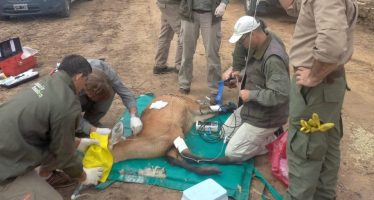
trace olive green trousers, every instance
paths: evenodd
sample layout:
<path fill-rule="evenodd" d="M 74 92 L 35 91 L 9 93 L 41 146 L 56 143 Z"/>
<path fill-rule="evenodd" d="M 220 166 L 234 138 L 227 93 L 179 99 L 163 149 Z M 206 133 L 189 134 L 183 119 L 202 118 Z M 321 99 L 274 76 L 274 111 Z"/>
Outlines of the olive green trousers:
<path fill-rule="evenodd" d="M 346 88 L 346 82 L 344 76 L 342 76 L 334 79 L 333 83 L 328 83 L 324 82 L 314 87 L 301 87 L 296 85 L 294 76 L 291 84 L 290 101 L 290 110 L 289 131 L 287 147 L 287 155 L 289 170 L 289 186 L 284 198 L 286 200 L 313 200 L 336 199 L 336 194 L 337 176 L 340 164 L 340 141 L 343 134 L 341 118 L 341 110 Z M 301 119 L 307 120 L 312 117 L 312 113 L 317 113 L 320 117 L 322 123 L 330 122 L 335 123 L 335 127 L 326 132 L 319 132 L 308 134 L 299 131 Z"/>

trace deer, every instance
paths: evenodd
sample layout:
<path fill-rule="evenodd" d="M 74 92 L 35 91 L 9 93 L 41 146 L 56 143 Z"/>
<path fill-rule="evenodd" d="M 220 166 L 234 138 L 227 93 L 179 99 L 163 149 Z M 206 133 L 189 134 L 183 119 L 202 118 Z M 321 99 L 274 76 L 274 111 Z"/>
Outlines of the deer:
<path fill-rule="evenodd" d="M 215 116 L 219 112 L 211 110 L 211 107 L 201 105 L 195 100 L 187 96 L 169 95 L 163 95 L 155 98 L 152 102 L 163 101 L 168 103 L 164 108 L 158 109 L 150 109 L 150 105 L 145 109 L 141 118 L 143 124 L 143 128 L 140 133 L 131 136 L 125 139 L 121 138 L 122 130 L 120 135 L 116 135 L 112 133 L 110 141 L 111 150 L 113 157 L 115 163 L 121 161 L 132 159 L 140 159 L 155 158 L 165 156 L 167 161 L 171 164 L 179 166 L 196 173 L 200 175 L 209 175 L 221 173 L 219 169 L 215 167 L 201 166 L 190 165 L 190 161 L 208 160 L 195 155 L 190 152 L 188 148 L 180 152 L 177 149 L 174 145 L 174 141 L 179 137 L 179 141 L 188 132 L 196 121 L 203 121 Z M 216 159 L 216 163 L 229 163 L 231 161 Z"/>

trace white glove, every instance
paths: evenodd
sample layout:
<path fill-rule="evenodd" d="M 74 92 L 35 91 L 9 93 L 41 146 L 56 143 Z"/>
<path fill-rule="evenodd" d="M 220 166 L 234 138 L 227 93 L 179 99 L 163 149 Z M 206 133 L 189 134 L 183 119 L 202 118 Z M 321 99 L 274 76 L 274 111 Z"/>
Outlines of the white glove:
<path fill-rule="evenodd" d="M 85 138 L 81 138 L 79 144 L 77 148 L 78 150 L 84 153 L 90 145 L 95 144 L 99 144 L 99 141 L 95 139 Z"/>
<path fill-rule="evenodd" d="M 111 129 L 107 128 L 96 128 L 96 132 L 103 135 L 109 135 L 111 133 Z"/>
<path fill-rule="evenodd" d="M 99 167 L 95 168 L 83 168 L 84 171 L 86 175 L 86 179 L 81 183 L 84 185 L 97 185 L 101 177 L 103 172 L 103 168 L 102 167 Z"/>
<path fill-rule="evenodd" d="M 133 116 L 132 115 L 130 122 L 130 124 L 133 134 L 136 135 L 142 130 L 142 127 L 143 125 L 139 117 Z"/>
<path fill-rule="evenodd" d="M 215 12 L 215 16 L 218 17 L 222 17 L 224 15 L 226 7 L 226 4 L 222 2 L 221 2 L 217 8 L 216 8 Z"/>

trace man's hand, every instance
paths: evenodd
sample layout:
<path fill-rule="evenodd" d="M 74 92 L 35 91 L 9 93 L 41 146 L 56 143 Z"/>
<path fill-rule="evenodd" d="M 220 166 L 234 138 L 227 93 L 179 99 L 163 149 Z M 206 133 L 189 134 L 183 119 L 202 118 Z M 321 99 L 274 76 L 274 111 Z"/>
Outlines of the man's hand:
<path fill-rule="evenodd" d="M 81 138 L 79 141 L 79 143 L 77 149 L 82 152 L 84 153 L 90 145 L 95 144 L 100 144 L 98 143 L 100 142 L 95 139 L 85 138 Z"/>
<path fill-rule="evenodd" d="M 250 96 L 250 91 L 248 90 L 240 90 L 239 96 L 244 102 L 248 102 L 250 99 L 249 100 Z"/>
<path fill-rule="evenodd" d="M 230 88 L 234 88 L 239 87 L 241 86 L 239 85 L 241 80 L 240 73 L 240 71 L 233 71 L 232 67 L 231 67 L 225 71 L 222 76 L 224 81 L 224 85 Z"/>
<path fill-rule="evenodd" d="M 215 12 L 215 16 L 218 17 L 222 17 L 224 15 L 226 7 L 226 4 L 222 2 L 221 2 L 217 8 L 216 8 Z"/>
<path fill-rule="evenodd" d="M 99 167 L 95 168 L 83 168 L 84 172 L 82 175 L 84 177 L 81 180 L 83 185 L 97 185 L 101 177 L 103 172 L 103 168 L 102 167 Z"/>
<path fill-rule="evenodd" d="M 240 75 L 240 71 L 233 71 L 231 75 L 231 76 L 237 78 L 240 82 L 242 77 Z"/>
<path fill-rule="evenodd" d="M 138 117 L 134 115 L 132 117 L 131 115 L 130 124 L 131 128 L 134 135 L 137 135 L 142 129 L 143 124 L 142 123 L 139 117 Z"/>
<path fill-rule="evenodd" d="M 232 77 L 233 68 L 231 67 L 229 67 L 222 75 L 222 79 L 225 80 L 227 80 Z"/>
<path fill-rule="evenodd" d="M 313 87 L 321 83 L 322 81 L 322 80 L 314 78 L 314 80 L 311 75 L 311 70 L 310 68 L 302 67 L 298 67 L 295 73 L 296 79 L 296 84 L 298 85 L 310 87 Z"/>
<path fill-rule="evenodd" d="M 230 88 L 236 88 L 237 86 L 237 79 L 232 75 L 233 71 L 233 68 L 232 67 L 228 68 L 222 75 L 222 79 L 224 80 L 224 85 Z"/>

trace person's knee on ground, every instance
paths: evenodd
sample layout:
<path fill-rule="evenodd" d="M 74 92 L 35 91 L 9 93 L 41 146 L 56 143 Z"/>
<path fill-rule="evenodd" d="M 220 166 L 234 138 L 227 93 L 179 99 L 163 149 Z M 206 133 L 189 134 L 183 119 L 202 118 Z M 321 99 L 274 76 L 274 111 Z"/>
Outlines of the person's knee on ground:
<path fill-rule="evenodd" d="M 262 155 L 267 153 L 268 152 L 265 146 L 257 145 L 259 146 L 254 147 L 252 151 L 244 152 L 240 152 L 236 151 L 236 149 L 228 145 L 225 151 L 225 156 L 229 158 L 230 158 L 230 160 L 237 162 L 242 162 L 250 159 L 256 156 Z"/>

